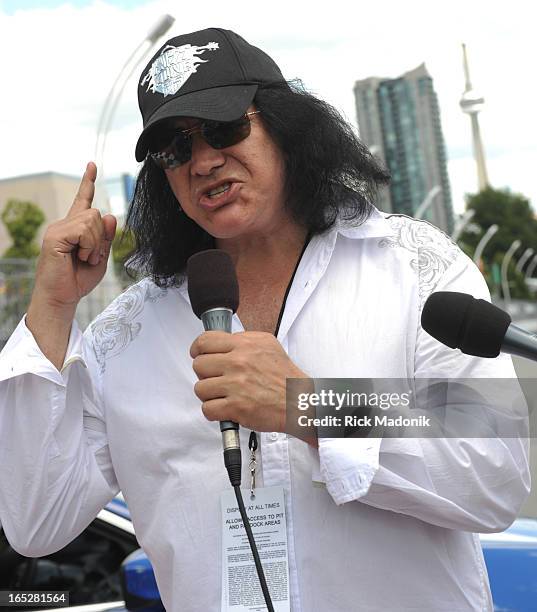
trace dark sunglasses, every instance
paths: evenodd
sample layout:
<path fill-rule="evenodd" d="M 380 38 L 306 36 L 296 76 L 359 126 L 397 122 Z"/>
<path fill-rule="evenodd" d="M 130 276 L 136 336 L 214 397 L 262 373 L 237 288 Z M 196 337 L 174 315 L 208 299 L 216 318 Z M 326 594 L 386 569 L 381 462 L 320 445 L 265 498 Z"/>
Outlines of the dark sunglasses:
<path fill-rule="evenodd" d="M 237 120 L 228 122 L 204 121 L 197 125 L 187 129 L 176 131 L 170 135 L 170 129 L 166 129 L 157 134 L 150 148 L 150 156 L 157 166 L 163 169 L 173 169 L 189 161 L 192 154 L 192 135 L 199 132 L 207 144 L 216 149 L 222 149 L 237 144 L 249 136 L 251 131 L 250 116 L 260 113 L 260 111 L 253 111 L 247 113 Z"/>

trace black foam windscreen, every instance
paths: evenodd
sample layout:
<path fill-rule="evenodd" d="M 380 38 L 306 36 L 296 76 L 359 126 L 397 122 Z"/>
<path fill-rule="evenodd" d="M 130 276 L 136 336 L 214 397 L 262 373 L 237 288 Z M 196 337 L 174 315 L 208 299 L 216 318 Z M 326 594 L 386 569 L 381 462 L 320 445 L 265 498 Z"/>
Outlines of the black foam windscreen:
<path fill-rule="evenodd" d="M 232 260 L 227 252 L 216 249 L 211 249 L 194 254 L 187 260 L 188 291 L 193 311 L 200 318 L 203 313 L 213 308 L 230 308 L 235 314 L 239 303 L 239 288 L 235 270 Z"/>
<path fill-rule="evenodd" d="M 451 348 L 459 348 L 463 353 L 481 357 L 495 357 L 499 355 L 506 332 L 511 322 L 510 316 L 501 309 L 482 299 L 476 299 L 471 295 L 455 292 L 435 292 L 427 299 L 422 312 L 421 323 L 424 330 L 441 342 Z"/>

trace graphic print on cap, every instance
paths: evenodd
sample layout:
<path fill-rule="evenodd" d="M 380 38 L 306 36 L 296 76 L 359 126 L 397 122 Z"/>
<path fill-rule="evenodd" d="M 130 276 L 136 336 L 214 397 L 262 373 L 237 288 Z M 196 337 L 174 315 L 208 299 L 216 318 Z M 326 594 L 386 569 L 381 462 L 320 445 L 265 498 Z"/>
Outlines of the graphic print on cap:
<path fill-rule="evenodd" d="M 174 94 L 181 88 L 191 75 L 197 72 L 197 67 L 203 63 L 207 63 L 209 59 L 202 59 L 198 56 L 208 50 L 213 51 L 219 49 L 219 44 L 215 42 L 210 42 L 203 46 L 198 46 L 187 44 L 176 47 L 169 45 L 165 46 L 158 58 L 153 62 L 146 75 L 140 83 L 140 87 L 148 83 L 146 91 L 159 92 L 165 96 Z"/>

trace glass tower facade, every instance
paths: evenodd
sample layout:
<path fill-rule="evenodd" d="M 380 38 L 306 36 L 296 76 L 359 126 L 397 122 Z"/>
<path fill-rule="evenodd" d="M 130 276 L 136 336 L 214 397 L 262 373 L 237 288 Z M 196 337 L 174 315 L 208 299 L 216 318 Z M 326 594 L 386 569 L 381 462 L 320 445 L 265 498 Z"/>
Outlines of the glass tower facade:
<path fill-rule="evenodd" d="M 356 82 L 354 90 L 361 139 L 389 168 L 392 178 L 389 189 L 380 195 L 379 207 L 388 212 L 400 213 L 413 216 L 432 189 L 437 186 L 441 188 L 423 217 L 450 234 L 453 230 L 453 214 L 444 143 L 441 127 L 439 109 L 432 79 L 423 64 L 414 70 L 394 79 L 371 78 Z"/>

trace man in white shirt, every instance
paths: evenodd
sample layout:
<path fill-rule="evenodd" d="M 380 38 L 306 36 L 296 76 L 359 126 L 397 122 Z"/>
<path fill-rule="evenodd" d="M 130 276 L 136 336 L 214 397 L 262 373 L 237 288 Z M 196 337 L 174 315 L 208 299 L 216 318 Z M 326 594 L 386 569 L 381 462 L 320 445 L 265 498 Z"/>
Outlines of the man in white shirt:
<path fill-rule="evenodd" d="M 259 434 L 257 487 L 282 487 L 287 528 L 288 596 L 279 609 L 308 612 L 363 610 L 450 611 L 491 610 L 490 591 L 476 531 L 501 531 L 513 521 L 529 489 L 527 446 L 523 439 L 322 439 L 306 442 L 285 434 L 285 379 L 309 377 L 380 378 L 497 378 L 514 376 L 510 359 L 479 360 L 446 348 L 422 331 L 419 321 L 424 301 L 433 290 L 457 290 L 488 298 L 487 287 L 474 265 L 445 235 L 426 223 L 380 213 L 367 202 L 387 176 L 332 108 L 286 82 L 271 58 L 230 31 L 212 29 L 172 38 L 154 56 L 142 74 L 138 95 L 145 126 L 136 148 L 137 159 L 144 162 L 127 222 L 137 236 L 136 260 L 150 275 L 114 301 L 82 334 L 73 319 L 78 300 L 98 284 L 104 273 L 116 222 L 91 208 L 97 168 L 89 163 L 69 215 L 46 231 L 30 309 L 2 352 L 0 372 L 0 518 L 12 546 L 23 554 L 36 557 L 60 549 L 76 536 L 120 489 L 127 500 L 139 541 L 151 559 L 165 607 L 170 611 L 231 609 L 224 595 L 220 493 L 229 487 L 222 460 L 217 420 L 238 421 L 244 449 L 251 429 Z M 240 306 L 233 320 L 233 335 L 203 331 L 192 311 L 183 277 L 187 256 L 213 245 L 230 253 L 240 285 Z"/>

